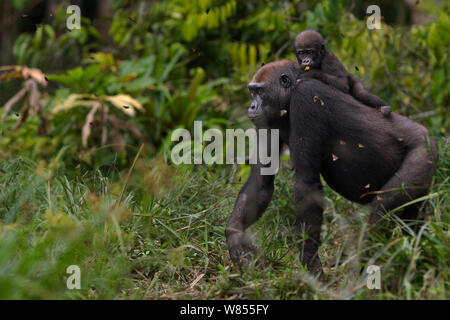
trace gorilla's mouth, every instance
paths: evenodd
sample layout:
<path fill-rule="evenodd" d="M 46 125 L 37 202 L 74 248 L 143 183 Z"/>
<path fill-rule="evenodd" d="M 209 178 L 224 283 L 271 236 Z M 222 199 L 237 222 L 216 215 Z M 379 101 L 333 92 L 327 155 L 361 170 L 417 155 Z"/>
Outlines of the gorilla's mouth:
<path fill-rule="evenodd" d="M 251 115 L 248 116 L 249 120 L 253 122 L 254 123 L 264 118 L 262 115 L 263 114 L 259 114 L 257 115 L 253 115 L 249 116 Z"/>

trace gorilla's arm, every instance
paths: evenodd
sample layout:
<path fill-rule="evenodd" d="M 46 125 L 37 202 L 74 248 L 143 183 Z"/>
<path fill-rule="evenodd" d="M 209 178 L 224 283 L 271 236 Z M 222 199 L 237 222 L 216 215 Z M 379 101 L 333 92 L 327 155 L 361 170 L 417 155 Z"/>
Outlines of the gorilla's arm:
<path fill-rule="evenodd" d="M 256 248 L 252 244 L 250 240 L 245 233 L 245 229 L 258 220 L 263 214 L 271 200 L 274 189 L 274 175 L 261 175 L 261 164 L 253 164 L 251 168 L 250 176 L 241 190 L 236 201 L 226 229 L 226 235 L 227 243 L 232 261 L 241 268 L 246 260 L 250 260 L 256 252 Z"/>

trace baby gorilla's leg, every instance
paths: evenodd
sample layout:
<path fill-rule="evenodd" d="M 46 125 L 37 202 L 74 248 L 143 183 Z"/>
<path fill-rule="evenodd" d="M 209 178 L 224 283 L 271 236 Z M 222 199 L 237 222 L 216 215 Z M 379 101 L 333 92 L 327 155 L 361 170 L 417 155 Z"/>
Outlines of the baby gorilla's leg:
<path fill-rule="evenodd" d="M 353 76 L 349 76 L 349 81 L 351 88 L 351 93 L 354 98 L 366 105 L 373 108 L 380 108 L 380 111 L 384 117 L 388 117 L 391 115 L 392 109 L 386 102 L 374 94 L 373 94 L 366 90 L 360 80 Z"/>

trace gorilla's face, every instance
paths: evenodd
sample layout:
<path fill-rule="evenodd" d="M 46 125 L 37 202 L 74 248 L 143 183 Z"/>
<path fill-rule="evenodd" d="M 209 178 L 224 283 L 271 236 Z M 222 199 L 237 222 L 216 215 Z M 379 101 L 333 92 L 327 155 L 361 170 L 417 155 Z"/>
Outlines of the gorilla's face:
<path fill-rule="evenodd" d="M 258 127 L 271 126 L 280 121 L 280 119 L 286 115 L 289 107 L 291 91 L 291 88 L 294 82 L 294 63 L 284 60 L 283 61 L 275 62 L 265 65 L 259 69 L 248 86 L 252 99 L 248 112 L 249 119 Z"/>

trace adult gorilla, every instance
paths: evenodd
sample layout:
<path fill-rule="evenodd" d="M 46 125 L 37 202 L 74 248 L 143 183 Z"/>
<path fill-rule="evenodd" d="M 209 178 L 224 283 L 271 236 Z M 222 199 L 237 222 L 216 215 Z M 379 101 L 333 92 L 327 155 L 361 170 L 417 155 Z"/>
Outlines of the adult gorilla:
<path fill-rule="evenodd" d="M 384 213 L 426 194 L 435 170 L 437 159 L 437 144 L 424 127 L 404 117 L 394 113 L 386 119 L 378 110 L 365 106 L 349 95 L 341 92 L 315 79 L 296 80 L 298 70 L 294 62 L 283 60 L 264 65 L 257 71 L 248 87 L 253 99 L 247 114 L 257 128 L 280 129 L 280 147 L 284 143 L 289 146 L 295 173 L 295 185 L 294 194 L 297 226 L 302 239 L 300 243 L 300 259 L 313 272 L 321 271 L 321 263 L 317 254 L 320 240 L 323 206 L 323 197 L 320 173 L 330 187 L 351 201 L 369 205 L 371 211 L 369 223 L 382 224 Z M 260 174 L 261 164 L 254 164 L 251 169 L 251 174 L 238 196 L 226 230 L 227 242 L 232 260 L 241 267 L 248 257 L 255 253 L 255 249 L 243 231 L 255 222 L 264 212 L 272 197 L 274 176 Z M 417 219 L 418 205 L 409 205 L 397 214 L 403 219 Z"/>

